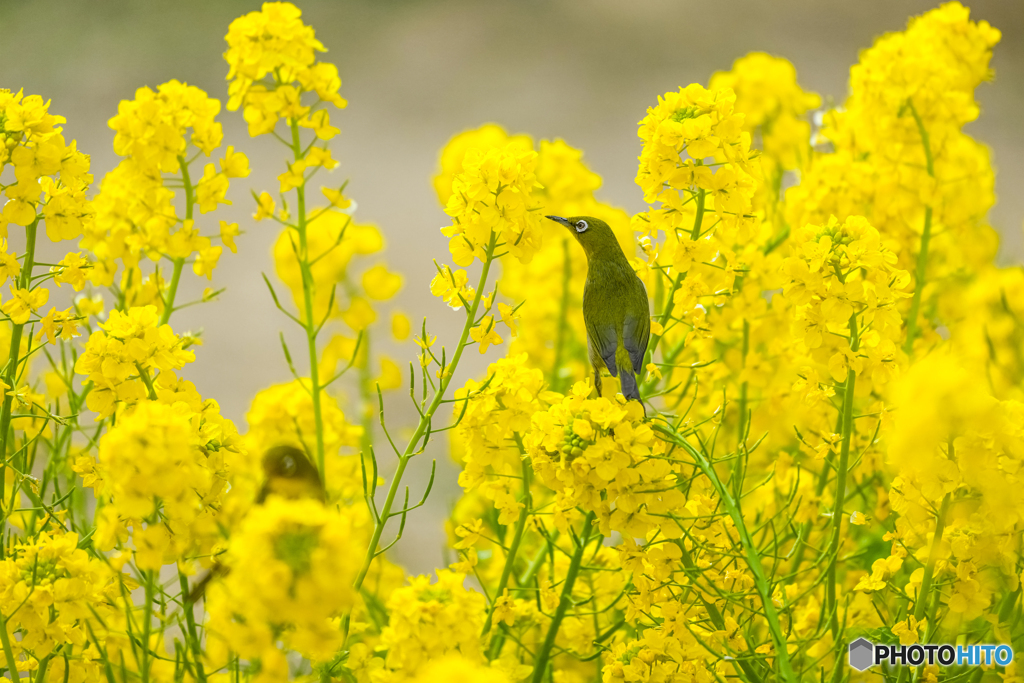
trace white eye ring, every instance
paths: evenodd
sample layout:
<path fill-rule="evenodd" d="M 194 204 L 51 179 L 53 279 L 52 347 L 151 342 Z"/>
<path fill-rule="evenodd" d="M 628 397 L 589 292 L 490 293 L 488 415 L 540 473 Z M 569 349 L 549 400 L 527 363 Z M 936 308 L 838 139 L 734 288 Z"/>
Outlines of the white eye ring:
<path fill-rule="evenodd" d="M 575 224 L 575 228 L 578 233 L 585 232 L 588 228 L 588 223 L 584 220 L 580 220 Z"/>

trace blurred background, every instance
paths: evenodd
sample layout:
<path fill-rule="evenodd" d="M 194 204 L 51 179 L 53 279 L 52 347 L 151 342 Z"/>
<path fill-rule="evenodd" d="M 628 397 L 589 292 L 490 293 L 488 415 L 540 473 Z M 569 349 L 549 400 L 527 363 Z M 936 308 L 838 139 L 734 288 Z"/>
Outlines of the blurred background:
<path fill-rule="evenodd" d="M 330 143 L 341 164 L 328 181 L 321 175 L 313 185 L 349 183 L 346 193 L 358 202 L 357 221 L 376 223 L 387 237 L 386 262 L 405 276 L 405 285 L 394 305 L 418 323 L 425 315 L 442 342 L 454 343 L 462 318 L 428 294 L 434 259 L 451 262 L 440 227 L 448 223 L 430 184 L 440 149 L 453 134 L 491 121 L 538 138 L 561 138 L 585 152 L 585 162 L 605 179 L 599 196 L 634 213 L 645 208 L 634 180 L 640 148 L 636 125 L 659 94 L 693 82 L 706 84 L 713 71 L 729 69 L 734 60 L 755 49 L 786 57 L 794 63 L 802 86 L 838 103 L 846 96 L 849 68 L 880 33 L 903 29 L 908 19 L 939 4 L 920 0 L 718 0 L 641 0 L 475 2 L 471 0 L 301 0 L 296 3 L 329 52 L 321 57 L 338 65 L 348 108 L 331 116 L 343 133 Z M 116 1 L 0 0 L 0 87 L 53 99 L 50 111 L 66 117 L 65 135 L 90 155 L 97 184 L 117 163 L 107 122 L 136 89 L 178 78 L 226 102 L 225 32 L 233 18 L 259 8 L 259 2 L 195 0 Z M 175 331 L 203 329 L 204 344 L 182 374 L 206 397 L 215 398 L 243 433 L 248 404 L 259 389 L 291 379 L 276 336 L 283 328 L 295 348 L 303 349 L 288 320 L 275 310 L 260 275 L 274 273 L 269 251 L 278 232 L 270 222 L 253 223 L 250 190 L 276 192 L 287 152 L 270 136 L 249 140 L 240 112 L 220 112 L 226 142 L 249 155 L 253 173 L 232 183 L 233 206 L 219 208 L 204 232 L 214 232 L 217 219 L 237 221 L 245 233 L 237 239 L 238 254 L 223 254 L 212 285 L 229 288 L 217 301 L 174 314 Z M 1001 263 L 1024 263 L 1024 114 L 1024 1 L 988 0 L 970 3 L 973 20 L 986 20 L 1004 33 L 991 62 L 997 77 L 976 92 L 983 113 L 967 130 L 993 149 L 998 202 L 989 219 L 1002 236 Z M 444 440 L 436 440 L 412 470 L 413 496 L 425 480 L 433 457 L 439 461 L 439 481 L 429 503 L 395 551 L 395 558 L 412 571 L 428 572 L 443 562 L 443 521 L 459 491 Z M 504 353 L 500 345 L 482 357 L 472 348 L 455 387 Z M 413 422 L 407 400 L 393 395 L 388 406 L 389 427 Z M 207 283 L 186 270 L 180 302 L 197 298 Z M 382 347 L 402 365 L 419 349 L 408 343 Z M 351 402 L 342 406 L 358 422 Z"/>

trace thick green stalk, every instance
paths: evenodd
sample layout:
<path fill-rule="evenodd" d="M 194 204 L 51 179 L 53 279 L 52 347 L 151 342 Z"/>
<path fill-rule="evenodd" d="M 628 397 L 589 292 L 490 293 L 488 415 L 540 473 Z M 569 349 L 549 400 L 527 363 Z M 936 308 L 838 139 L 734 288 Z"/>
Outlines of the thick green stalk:
<path fill-rule="evenodd" d="M 361 567 L 353 584 L 356 590 L 360 588 L 376 555 L 379 542 L 399 491 L 404 472 L 414 454 L 414 449 L 431 424 L 434 415 L 441 403 L 451 382 L 465 348 L 483 296 L 497 241 L 496 236 L 492 234 L 473 301 L 466 314 L 466 320 L 458 344 L 450 362 L 443 370 L 437 391 L 420 420 L 404 451 L 399 457 L 399 461 L 384 503 L 381 509 Z"/>
<path fill-rule="evenodd" d="M 318 325 L 313 313 L 313 300 L 315 289 L 308 252 L 307 223 L 305 200 L 305 184 L 297 186 L 297 230 L 299 237 L 299 252 L 296 257 L 300 267 L 303 289 L 305 315 L 304 328 L 306 332 L 310 366 L 310 390 L 312 397 L 316 437 L 316 462 L 326 487 L 325 455 L 321 398 L 322 389 L 319 374 L 317 348 Z M 291 120 L 293 154 L 296 161 L 302 158 L 303 154 L 297 121 Z"/>
<path fill-rule="evenodd" d="M 541 683 L 544 679 L 549 658 L 559 629 L 571 602 L 572 592 L 579 570 L 586 547 L 589 543 L 590 533 L 595 516 L 595 512 L 590 512 L 585 518 L 579 536 L 579 542 L 572 557 L 564 580 L 559 602 L 544 641 L 534 660 L 534 670 L 532 683 Z"/>
<path fill-rule="evenodd" d="M 913 348 L 913 344 L 918 333 L 918 326 L 917 322 L 919 309 L 925 282 L 927 261 L 931 234 L 932 220 L 932 206 L 926 206 L 924 224 L 915 269 L 915 287 L 907 320 L 907 334 L 903 350 L 909 355 Z M 926 160 L 926 169 L 929 176 L 934 179 L 934 168 L 929 136 L 911 100 L 908 100 L 907 105 L 916 123 L 924 148 Z"/>
<path fill-rule="evenodd" d="M 0 456 L 6 461 L 10 444 L 11 431 L 10 427 L 14 394 L 17 389 L 20 346 L 25 324 L 14 324 L 12 330 L 8 360 L 3 373 L 3 381 L 8 387 L 3 399 L 3 403 L 0 409 Z M 26 250 L 18 285 L 18 289 L 30 289 L 31 280 L 34 263 L 34 254 L 38 225 L 38 217 L 26 227 Z M 6 554 L 3 542 L 7 515 L 0 509 L 0 559 Z M 0 500 L 6 485 L 6 467 L 0 464 Z"/>

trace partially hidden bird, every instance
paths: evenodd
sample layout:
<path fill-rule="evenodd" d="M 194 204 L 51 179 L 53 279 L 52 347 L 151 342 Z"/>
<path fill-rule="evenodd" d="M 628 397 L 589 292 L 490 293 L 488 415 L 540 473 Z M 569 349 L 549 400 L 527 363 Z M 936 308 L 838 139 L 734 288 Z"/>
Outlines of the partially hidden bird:
<path fill-rule="evenodd" d="M 642 402 L 636 376 L 641 373 L 650 335 L 649 303 L 645 286 L 631 266 L 610 227 L 603 220 L 588 216 L 563 217 L 547 215 L 547 218 L 566 227 L 581 245 L 587 257 L 588 268 L 583 297 L 583 313 L 587 336 L 589 356 L 594 372 L 594 384 L 600 397 L 602 368 L 606 368 L 613 377 L 618 377 L 623 395 L 628 399 Z"/>
<path fill-rule="evenodd" d="M 324 486 L 319 471 L 303 451 L 293 446 L 283 445 L 270 448 L 263 457 L 262 464 L 264 475 L 264 482 L 255 500 L 255 504 L 262 504 L 268 496 L 275 495 L 289 499 L 305 499 L 310 498 L 325 502 L 326 498 Z"/>
<path fill-rule="evenodd" d="M 261 505 L 272 495 L 291 500 L 314 499 L 326 503 L 326 493 L 319 471 L 302 450 L 287 444 L 270 448 L 264 455 L 262 462 L 264 481 L 254 500 L 254 504 Z M 204 596 L 206 588 L 214 578 L 225 576 L 229 570 L 222 564 L 215 562 L 211 570 L 194 585 L 186 599 L 187 604 L 194 603 Z"/>

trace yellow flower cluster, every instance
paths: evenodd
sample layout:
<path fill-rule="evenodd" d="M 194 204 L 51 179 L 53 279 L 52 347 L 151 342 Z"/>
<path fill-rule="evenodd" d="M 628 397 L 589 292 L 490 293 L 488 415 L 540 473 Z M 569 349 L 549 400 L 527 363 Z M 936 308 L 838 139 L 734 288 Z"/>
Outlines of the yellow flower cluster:
<path fill-rule="evenodd" d="M 89 171 L 89 157 L 78 150 L 74 140 L 69 146 L 65 142 L 60 125 L 66 121 L 63 117 L 49 113 L 50 102 L 37 95 L 24 96 L 23 92 L 12 93 L 8 90 L 0 90 L 0 173 L 9 165 L 13 166 L 14 182 L 4 185 L 2 194 L 6 199 L 0 211 L 0 237 L 7 238 L 9 225 L 30 226 L 41 215 L 45 223 L 48 237 L 53 241 L 78 237 L 92 222 L 92 209 L 85 194 L 93 178 Z"/>
<path fill-rule="evenodd" d="M 751 162 L 751 136 L 743 128 L 744 117 L 735 111 L 736 94 L 730 89 L 706 89 L 697 83 L 669 93 L 659 98 L 657 105 L 648 109 L 647 115 L 640 123 L 639 135 L 643 142 L 637 181 L 648 203 L 660 202 L 663 208 L 681 212 L 684 204 L 692 200 L 697 190 L 704 190 L 713 200 L 712 206 L 724 224 L 730 225 L 741 221 L 750 211 L 757 169 Z"/>
<path fill-rule="evenodd" d="M 453 218 L 453 224 L 441 230 L 449 240 L 449 248 L 455 264 L 469 266 L 475 258 L 484 262 L 496 247 L 506 251 L 522 262 L 529 262 L 540 248 L 542 239 L 533 191 L 539 185 L 536 178 L 537 153 L 520 142 L 510 142 L 501 147 L 469 148 L 462 159 L 461 170 L 453 177 L 450 194 L 444 212 Z"/>
<path fill-rule="evenodd" d="M 523 504 L 517 500 L 516 480 L 522 478 L 524 452 L 516 439 L 529 431 L 532 414 L 546 408 L 551 401 L 561 399 L 560 395 L 545 391 L 545 383 L 542 371 L 527 368 L 525 353 L 498 360 L 489 367 L 486 379 L 482 383 L 471 379 L 455 393 L 455 415 L 461 419 L 454 433 L 462 449 L 463 470 L 459 476 L 459 484 L 466 490 L 473 490 L 484 497 L 497 510 L 499 524 L 511 524 L 518 516 Z"/>
<path fill-rule="evenodd" d="M 99 260 L 90 277 L 95 285 L 112 285 L 119 259 L 125 267 L 121 285 L 134 305 L 154 304 L 162 311 L 165 304 L 163 279 L 156 272 L 147 279 L 138 266 L 143 255 L 155 262 L 166 256 L 174 265 L 177 276 L 185 260 L 194 254 L 193 269 L 197 275 L 209 278 L 224 247 L 211 246 L 211 238 L 203 235 L 193 218 L 194 207 L 204 214 L 216 209 L 219 204 L 230 203 L 226 198 L 230 179 L 249 175 L 247 157 L 228 146 L 218 168 L 212 162 L 205 165 L 203 175 L 195 180 L 190 173 L 188 155 L 189 143 L 208 157 L 222 144 L 222 127 L 215 119 L 221 104 L 198 88 L 171 80 L 154 91 L 146 86 L 137 90 L 134 100 L 122 101 L 117 114 L 108 125 L 115 131 L 114 151 L 125 158 L 102 181 L 100 194 L 95 199 L 96 220 L 82 240 L 82 246 L 93 252 Z M 185 216 L 180 218 L 174 206 L 175 192 L 168 185 L 166 175 L 179 179 L 185 190 Z M 234 251 L 231 230 L 221 240 Z M 176 277 L 171 285 L 171 304 L 177 283 Z"/>
<path fill-rule="evenodd" d="M 683 494 L 676 489 L 676 474 L 670 462 L 665 458 L 666 445 L 643 420 L 643 410 L 639 403 L 605 398 L 588 399 L 591 388 L 587 381 L 574 385 L 571 393 L 547 410 L 533 414 L 531 430 L 524 442 L 540 482 L 557 492 L 555 522 L 564 528 L 564 514 L 578 506 L 586 510 L 596 512 L 602 533 L 609 536 L 614 530 L 628 537 L 643 538 L 661 523 L 656 517 L 679 509 L 685 500 Z"/>
<path fill-rule="evenodd" d="M 979 109 L 974 99 L 974 89 L 993 75 L 988 65 L 993 47 L 1000 39 L 1000 32 L 984 21 L 970 22 L 968 9 L 958 2 L 948 2 L 938 9 L 911 20 L 906 31 L 887 34 L 876 41 L 851 70 L 851 96 L 846 103 L 846 116 L 859 124 L 854 135 L 876 145 L 884 140 L 894 147 L 886 157 L 890 162 L 913 149 L 914 157 L 923 160 L 916 118 L 920 119 L 929 135 L 934 151 L 941 149 L 943 137 L 954 134 L 965 124 L 977 118 Z"/>
<path fill-rule="evenodd" d="M 104 664 L 100 648 L 106 643 L 92 641 L 92 634 L 106 630 L 100 625 L 104 620 L 117 620 L 116 602 L 120 599 L 122 587 L 133 588 L 133 582 L 81 548 L 79 534 L 62 531 L 42 531 L 34 540 L 25 540 L 14 545 L 0 564 L 0 610 L 5 616 L 7 635 L 4 640 L 10 643 L 20 671 L 34 672 L 34 676 L 46 674 L 46 680 L 83 683 L 101 678 Z"/>
<path fill-rule="evenodd" d="M 91 334 L 84 351 L 75 364 L 75 373 L 87 376 L 92 385 L 87 400 L 87 406 L 103 418 L 114 413 L 117 403 L 133 404 L 151 392 L 149 385 L 153 380 L 152 372 L 157 369 L 161 373 L 179 369 L 195 358 L 194 353 L 185 349 L 186 340 L 176 336 L 169 325 L 160 325 L 156 306 L 130 308 L 127 312 L 111 311 L 108 320 L 100 325 L 101 329 Z"/>
<path fill-rule="evenodd" d="M 986 377 L 994 397 L 1024 400 L 1024 387 L 1020 386 L 1024 374 L 1024 356 L 1019 352 L 1024 346 L 1024 272 L 1019 268 L 1000 268 L 990 264 L 951 293 L 938 302 L 938 313 L 950 332 L 950 337 L 962 364 L 970 369 L 976 377 Z"/>
<path fill-rule="evenodd" d="M 460 655 L 453 654 L 432 661 L 423 667 L 415 679 L 415 683 L 433 683 L 437 681 L 444 681 L 448 683 L 511 683 L 511 679 L 496 668 L 488 667 Z"/>
<path fill-rule="evenodd" d="M 882 244 L 880 233 L 861 217 L 851 217 L 841 224 L 833 218 L 824 226 L 807 225 L 791 238 L 795 253 L 786 260 L 783 267 L 788 281 L 783 288 L 783 294 L 794 307 L 794 336 L 802 339 L 812 358 L 825 365 L 836 382 L 845 381 L 848 367 L 871 380 L 860 387 L 862 391 L 871 388 L 880 391 L 900 367 L 899 342 L 903 336 L 902 321 L 896 305 L 910 281 L 910 274 L 896 268 L 897 256 Z"/>
<path fill-rule="evenodd" d="M 952 585 L 947 597 L 951 621 L 976 619 L 990 606 L 995 594 L 1018 587 L 1020 548 L 1013 540 L 1024 522 L 1024 507 L 1020 495 L 1024 433 L 1024 403 L 996 400 L 949 353 L 937 352 L 918 362 L 895 388 L 892 401 L 898 407 L 888 455 L 900 472 L 892 481 L 889 500 L 896 517 L 892 553 L 895 558 L 917 550 L 917 558 L 927 565 L 935 564 L 935 580 L 949 580 Z M 905 591 L 915 597 L 922 581 L 924 568 L 911 571 Z M 862 590 L 884 590 L 885 583 L 863 582 Z M 927 550 L 937 542 L 935 533 L 943 535 L 935 558 Z M 888 575 L 900 567 L 897 563 Z"/>
<path fill-rule="evenodd" d="M 228 483 L 229 473 L 236 464 L 233 456 L 240 451 L 239 439 L 231 422 L 222 418 L 214 401 L 202 401 L 191 385 L 182 383 L 176 390 L 167 390 L 159 401 L 143 401 L 120 416 L 117 423 L 100 440 L 97 461 L 83 455 L 74 466 L 86 479 L 104 505 L 97 514 L 97 537 L 100 545 L 108 550 L 131 536 L 136 566 L 142 569 L 158 569 L 165 564 L 188 561 L 208 554 L 219 539 L 218 514 Z"/>
<path fill-rule="evenodd" d="M 897 242 L 900 266 L 920 281 L 908 321 L 911 346 L 918 341 L 917 330 L 924 331 L 928 346 L 940 340 L 929 332 L 937 326 L 930 315 L 919 314 L 934 309 L 936 296 L 964 291 L 963 279 L 979 272 L 984 275 L 995 254 L 996 237 L 984 218 L 994 202 L 994 178 L 988 150 L 962 131 L 962 126 L 978 116 L 973 90 L 990 76 L 989 60 L 1000 33 L 985 22 L 969 22 L 969 11 L 957 2 L 951 2 L 912 21 L 906 31 L 885 35 L 863 53 L 860 63 L 851 69 L 851 94 L 842 111 L 828 112 L 823 133 L 832 143 L 834 151 L 814 155 L 799 185 L 787 191 L 786 213 L 789 224 L 823 223 L 833 214 L 841 221 L 852 215 L 863 215 L 881 232 Z M 923 278 L 937 286 L 923 288 Z"/>
<path fill-rule="evenodd" d="M 264 504 L 252 509 L 232 538 L 223 563 L 230 570 L 224 581 L 212 588 L 209 629 L 216 648 L 225 646 L 245 658 L 259 661 L 258 673 L 252 680 L 266 682 L 286 680 L 288 676 L 288 662 L 277 642 L 315 661 L 328 661 L 334 656 L 344 639 L 337 617 L 354 606 L 358 594 L 351 588 L 356 572 L 351 556 L 352 547 L 362 547 L 366 541 L 365 531 L 354 526 L 351 516 L 331 510 L 316 500 L 288 500 L 273 496 Z"/>
<path fill-rule="evenodd" d="M 39 96 L 0 90 L 0 173 L 9 165 L 13 171 L 12 181 L 0 186 L 0 284 L 11 280 L 10 297 L 0 305 L 0 310 L 16 326 L 26 325 L 35 313 L 43 324 L 36 338 L 54 344 L 57 337 L 68 341 L 77 336 L 80 319 L 70 308 L 60 312 L 53 306 L 45 317 L 40 311 L 49 299 L 49 290 L 42 286 L 44 281 L 33 277 L 37 224 L 42 220 L 49 238 L 54 242 L 78 237 L 93 224 L 93 206 L 85 195 L 93 178 L 89 171 L 89 157 L 77 150 L 76 142 L 66 145 L 60 125 L 65 118 L 49 113 L 49 103 Z M 89 264 L 78 253 L 70 254 L 51 270 L 56 284 L 71 283 L 76 290 L 82 290 Z M 10 224 L 24 226 L 28 255 L 17 256 L 8 252 L 8 233 Z"/>
<path fill-rule="evenodd" d="M 820 106 L 821 98 L 817 94 L 804 91 L 798 84 L 795 67 L 787 60 L 760 52 L 754 52 L 735 60 L 730 71 L 714 73 L 708 86 L 711 90 L 730 89 L 735 93 L 735 110 L 744 114 L 743 128 L 755 136 L 754 142 L 762 151 L 763 156 L 779 166 L 779 170 L 792 170 L 803 166 L 809 154 L 810 122 L 806 120 L 806 114 Z M 774 173 L 767 176 L 775 183 L 781 183 L 781 176 Z"/>
<path fill-rule="evenodd" d="M 447 656 L 457 655 L 478 665 L 485 661 L 481 632 L 486 603 L 483 594 L 464 588 L 465 575 L 447 570 L 437 570 L 437 582 L 431 582 L 430 577 L 421 575 L 410 579 L 410 585 L 395 590 L 387 601 L 386 608 L 391 620 L 381 633 L 381 647 L 387 651 L 386 657 L 368 660 L 365 665 L 370 683 L 385 683 L 415 680 L 414 675 L 429 663 Z"/>
<path fill-rule="evenodd" d="M 468 284 L 468 276 L 465 270 L 453 270 L 448 266 L 438 266 L 438 272 L 430 282 L 430 290 L 433 295 L 440 298 L 453 310 L 458 310 L 464 307 L 468 307 L 475 297 L 476 289 Z"/>
<path fill-rule="evenodd" d="M 134 100 L 126 100 L 119 103 L 118 112 L 108 123 L 115 132 L 114 151 L 117 155 L 130 158 L 140 173 L 177 173 L 180 169 L 180 159 L 187 147 L 186 135 L 191 128 L 191 144 L 208 156 L 221 144 L 223 137 L 222 126 L 214 120 L 220 109 L 220 101 L 209 97 L 200 89 L 172 80 L 160 86 L 156 92 L 147 87 L 138 88 Z"/>
<path fill-rule="evenodd" d="M 328 102 L 341 109 L 348 103 L 338 94 L 341 84 L 337 69 L 332 63 L 316 62 L 316 53 L 326 50 L 315 37 L 314 30 L 301 21 L 301 11 L 289 2 L 265 2 L 260 11 L 251 12 L 233 21 L 226 37 L 228 48 L 224 56 L 230 67 L 228 109 L 233 112 L 242 106 L 251 136 L 272 132 L 279 120 L 297 121 L 300 126 L 312 129 L 320 140 L 328 140 L 339 132 L 330 124 L 328 110 L 301 105 L 302 94 L 314 92 L 319 102 Z"/>
<path fill-rule="evenodd" d="M 607 656 L 608 662 L 602 673 L 602 683 L 619 683 L 625 681 L 636 681 L 674 683 L 678 681 L 713 681 L 718 676 L 728 675 L 732 669 L 721 665 L 715 666 L 711 665 L 697 637 L 716 636 L 715 632 L 704 629 L 696 629 L 681 618 L 677 603 L 669 603 L 662 608 L 663 626 L 646 629 L 641 637 L 617 644 Z M 738 631 L 738 625 L 733 621 L 729 630 L 732 634 Z"/>

